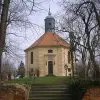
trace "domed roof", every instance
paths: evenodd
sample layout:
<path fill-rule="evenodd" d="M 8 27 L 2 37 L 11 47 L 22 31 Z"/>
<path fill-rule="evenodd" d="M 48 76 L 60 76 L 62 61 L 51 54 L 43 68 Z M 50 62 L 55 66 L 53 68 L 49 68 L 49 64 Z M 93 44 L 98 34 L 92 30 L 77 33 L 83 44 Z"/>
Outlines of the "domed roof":
<path fill-rule="evenodd" d="M 50 8 L 49 9 L 48 15 L 45 19 L 49 18 L 53 18 L 53 19 L 55 18 L 51 15 Z"/>
<path fill-rule="evenodd" d="M 54 20 L 54 17 L 50 15 L 48 15 L 45 19 L 49 18 L 53 18 Z"/>

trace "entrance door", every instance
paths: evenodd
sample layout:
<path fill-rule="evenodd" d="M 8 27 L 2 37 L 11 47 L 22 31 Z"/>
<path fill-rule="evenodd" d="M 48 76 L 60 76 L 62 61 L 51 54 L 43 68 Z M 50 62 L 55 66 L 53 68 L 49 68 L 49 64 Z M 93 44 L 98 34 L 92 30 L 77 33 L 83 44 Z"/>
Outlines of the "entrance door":
<path fill-rule="evenodd" d="M 48 75 L 53 75 L 53 61 L 48 61 Z"/>

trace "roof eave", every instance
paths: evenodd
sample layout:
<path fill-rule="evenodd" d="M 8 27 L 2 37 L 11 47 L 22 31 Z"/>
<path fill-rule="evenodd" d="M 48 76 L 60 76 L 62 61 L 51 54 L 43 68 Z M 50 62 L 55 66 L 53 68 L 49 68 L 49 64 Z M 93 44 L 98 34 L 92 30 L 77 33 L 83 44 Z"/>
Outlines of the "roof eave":
<path fill-rule="evenodd" d="M 70 46 L 57 45 L 50 45 L 46 46 L 36 46 L 29 48 L 25 49 L 24 52 L 26 52 L 31 49 L 38 47 L 63 47 L 70 48 Z"/>

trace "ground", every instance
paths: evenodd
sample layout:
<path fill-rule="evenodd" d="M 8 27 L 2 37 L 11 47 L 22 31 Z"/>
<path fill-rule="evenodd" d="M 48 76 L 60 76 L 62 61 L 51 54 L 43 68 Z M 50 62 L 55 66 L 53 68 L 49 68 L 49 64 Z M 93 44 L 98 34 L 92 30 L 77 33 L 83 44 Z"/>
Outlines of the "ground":
<path fill-rule="evenodd" d="M 28 93 L 26 95 L 26 91 L 27 92 L 29 91 L 27 91 L 23 88 L 22 87 L 24 86 L 20 87 L 19 86 L 19 85 L 16 87 L 16 82 L 18 84 L 25 84 L 29 86 L 32 84 L 60 84 L 65 83 L 65 85 L 67 81 L 68 82 L 70 78 L 68 77 L 58 77 L 52 76 L 48 76 L 46 77 L 38 77 L 34 79 L 33 77 L 29 78 L 21 78 L 9 81 L 8 82 L 6 86 L 2 86 L 1 90 L 0 91 L 0 100 L 27 100 L 24 98 L 28 98 L 25 96 L 28 96 Z M 10 85 L 10 84 L 14 84 L 15 85 Z"/>
<path fill-rule="evenodd" d="M 14 80 L 9 81 L 10 83 L 14 83 L 25 84 L 30 84 L 28 85 L 35 84 L 65 84 L 69 82 L 70 81 L 70 77 L 64 77 L 60 76 L 62 77 L 51 76 L 48 76 L 44 77 L 39 77 L 33 78 L 35 77 L 27 78 L 22 78 Z"/>
<path fill-rule="evenodd" d="M 85 90 L 88 90 L 86 91 L 85 92 L 84 98 L 83 95 L 81 99 L 75 99 L 78 100 L 100 100 L 100 88 L 98 87 L 97 89 L 96 86 L 99 86 L 100 86 L 100 82 L 98 81 L 82 81 L 84 80 L 80 81 L 80 79 L 77 83 L 76 79 L 74 80 L 71 79 L 71 77 L 61 77 L 51 76 L 48 76 L 44 77 L 39 77 L 33 78 L 35 77 L 27 78 L 21 78 L 9 81 L 7 84 L 15 84 L 17 83 L 23 85 L 21 84 L 26 84 L 28 86 L 36 84 L 69 84 L 71 86 L 72 84 L 72 91 L 74 99 L 71 100 L 74 100 L 76 95 L 76 93 L 79 98 L 80 92 L 84 93 L 82 92 L 84 89 L 85 87 Z M 1 89 L 0 92 L 0 100 L 25 100 L 25 95 L 26 95 L 24 90 L 22 88 L 10 87 L 12 86 L 8 87 L 9 86 L 0 88 Z M 94 88 L 90 87 L 91 86 L 92 86 L 93 84 Z M 89 87 L 91 88 L 86 88 Z M 9 98 L 11 99 L 8 99 Z"/>

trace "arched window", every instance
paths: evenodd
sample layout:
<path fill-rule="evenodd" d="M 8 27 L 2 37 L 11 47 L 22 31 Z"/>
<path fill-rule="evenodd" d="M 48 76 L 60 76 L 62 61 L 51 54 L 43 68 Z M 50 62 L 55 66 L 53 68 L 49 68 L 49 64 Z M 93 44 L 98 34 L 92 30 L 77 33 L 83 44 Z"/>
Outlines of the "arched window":
<path fill-rule="evenodd" d="M 48 50 L 48 53 L 53 53 L 53 50 Z"/>
<path fill-rule="evenodd" d="M 68 63 L 70 63 L 70 51 L 68 51 Z"/>
<path fill-rule="evenodd" d="M 33 64 L 33 53 L 32 51 L 30 56 L 31 60 L 31 64 Z"/>

